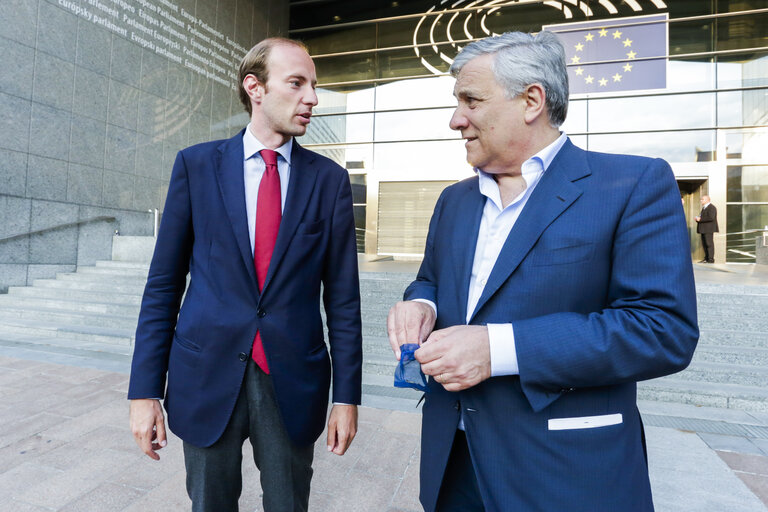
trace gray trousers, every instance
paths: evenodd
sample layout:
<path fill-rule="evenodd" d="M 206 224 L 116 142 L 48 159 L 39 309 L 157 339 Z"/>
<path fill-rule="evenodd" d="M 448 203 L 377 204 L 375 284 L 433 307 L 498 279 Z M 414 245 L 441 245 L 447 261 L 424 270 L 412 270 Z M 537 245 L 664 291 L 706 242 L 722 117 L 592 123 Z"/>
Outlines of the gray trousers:
<path fill-rule="evenodd" d="M 260 472 L 260 480 L 263 493 L 264 512 L 306 512 L 308 508 L 310 485 L 312 475 L 313 445 L 297 446 L 289 438 L 282 422 L 276 401 L 271 377 L 262 372 L 253 361 L 249 360 L 240 394 L 229 422 L 220 439 L 210 447 L 200 448 L 184 442 L 183 446 L 187 476 L 186 485 L 193 512 L 237 512 L 242 486 L 242 446 L 246 438 L 251 440 L 254 461 Z"/>

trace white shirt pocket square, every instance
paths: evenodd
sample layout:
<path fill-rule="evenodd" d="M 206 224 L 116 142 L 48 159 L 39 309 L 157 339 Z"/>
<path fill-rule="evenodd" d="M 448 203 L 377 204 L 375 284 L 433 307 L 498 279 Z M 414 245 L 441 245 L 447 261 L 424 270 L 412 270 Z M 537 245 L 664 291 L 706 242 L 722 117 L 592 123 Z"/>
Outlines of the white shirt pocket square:
<path fill-rule="evenodd" d="M 583 429 L 610 426 L 623 423 L 623 418 L 620 412 L 615 414 L 594 416 L 548 419 L 548 430 L 564 430 Z"/>

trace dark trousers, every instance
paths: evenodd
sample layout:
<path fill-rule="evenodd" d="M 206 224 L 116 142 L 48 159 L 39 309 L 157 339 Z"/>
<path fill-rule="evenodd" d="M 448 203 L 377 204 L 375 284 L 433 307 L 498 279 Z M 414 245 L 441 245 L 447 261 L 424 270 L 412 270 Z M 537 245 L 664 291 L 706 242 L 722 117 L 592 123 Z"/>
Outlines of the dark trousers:
<path fill-rule="evenodd" d="M 705 255 L 704 259 L 708 262 L 714 262 L 714 238 L 713 233 L 701 233 L 701 240 Z"/>
<path fill-rule="evenodd" d="M 484 508 L 476 477 L 468 447 L 465 433 L 457 429 L 437 501 L 436 512 L 484 512 Z"/>
<path fill-rule="evenodd" d="M 246 438 L 250 439 L 254 461 L 259 470 L 265 512 L 306 512 L 308 508 L 310 485 L 312 475 L 313 445 L 297 446 L 289 438 L 282 422 L 275 397 L 271 377 L 260 370 L 253 361 L 249 360 L 241 391 L 230 420 L 220 439 L 210 447 L 200 448 L 183 442 L 187 476 L 186 485 L 193 512 L 237 512 L 242 486 L 242 447 Z"/>

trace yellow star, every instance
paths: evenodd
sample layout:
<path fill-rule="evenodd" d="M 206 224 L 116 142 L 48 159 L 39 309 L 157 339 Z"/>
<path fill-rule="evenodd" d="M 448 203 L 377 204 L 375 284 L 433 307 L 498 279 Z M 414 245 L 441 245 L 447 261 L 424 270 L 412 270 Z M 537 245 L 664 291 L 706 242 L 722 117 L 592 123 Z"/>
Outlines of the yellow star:
<path fill-rule="evenodd" d="M 580 62 L 580 57 L 578 56 L 573 56 L 571 59 L 571 63 L 574 64 L 576 64 Z"/>
<path fill-rule="evenodd" d="M 628 63 L 623 66 L 623 70 L 626 72 L 631 72 L 632 68 L 632 65 Z"/>
<path fill-rule="evenodd" d="M 582 43 L 579 43 L 575 45 L 576 52 L 577 51 L 582 51 L 584 46 Z"/>
<path fill-rule="evenodd" d="M 592 41 L 594 37 L 595 36 L 591 33 L 587 33 L 585 36 L 585 40 L 588 41 Z"/>
<path fill-rule="evenodd" d="M 599 80 L 599 84 L 602 88 L 602 86 L 606 86 L 608 82 L 608 80 L 604 78 L 602 78 Z"/>
<path fill-rule="evenodd" d="M 612 33 L 614 39 L 618 39 L 621 37 L 622 33 L 617 29 L 616 31 Z"/>
<path fill-rule="evenodd" d="M 599 32 L 599 37 L 606 37 L 607 35 L 607 30 L 605 28 L 601 28 Z"/>
<path fill-rule="evenodd" d="M 575 74 L 579 76 L 581 76 L 583 73 L 584 69 L 581 67 L 579 67 L 575 69 Z"/>
<path fill-rule="evenodd" d="M 594 80 L 594 78 L 590 75 L 589 75 L 585 78 L 585 82 L 588 84 L 592 84 Z"/>
<path fill-rule="evenodd" d="M 620 82 L 623 76 L 617 73 L 616 74 L 612 76 L 614 82 Z"/>
<path fill-rule="evenodd" d="M 630 59 L 630 60 L 635 58 L 637 54 L 633 51 L 631 51 L 626 54 L 628 59 Z"/>
<path fill-rule="evenodd" d="M 624 47 L 631 47 L 632 42 L 633 41 L 628 38 L 623 41 Z"/>

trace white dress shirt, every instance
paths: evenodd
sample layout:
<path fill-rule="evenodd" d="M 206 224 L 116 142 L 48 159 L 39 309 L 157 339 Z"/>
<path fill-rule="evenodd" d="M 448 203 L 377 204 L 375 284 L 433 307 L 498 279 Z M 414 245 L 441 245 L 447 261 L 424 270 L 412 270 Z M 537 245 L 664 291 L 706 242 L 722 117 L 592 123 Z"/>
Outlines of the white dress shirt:
<path fill-rule="evenodd" d="M 255 247 L 254 243 L 258 193 L 260 182 L 267 167 L 259 153 L 262 149 L 269 149 L 256 138 L 250 130 L 250 123 L 243 134 L 244 160 L 244 168 L 245 197 L 251 249 L 252 254 Z M 291 137 L 286 143 L 274 150 L 278 153 L 277 164 L 281 189 L 281 213 L 284 209 L 290 176 L 290 160 L 293 141 Z"/>
<path fill-rule="evenodd" d="M 559 138 L 523 163 L 521 167 L 522 176 L 526 183 L 526 189 L 507 206 L 503 208 L 499 188 L 493 176 L 476 168 L 480 193 L 487 198 L 482 214 L 475 251 L 468 293 L 466 322 L 468 323 L 475 309 L 503 246 L 529 198 L 544 173 L 567 140 L 566 134 L 562 132 Z M 519 374 L 519 367 L 516 354 L 513 324 L 487 324 L 490 346 L 491 376 L 514 375 Z M 427 303 L 437 311 L 437 306 L 430 301 L 423 299 L 414 300 Z"/>

